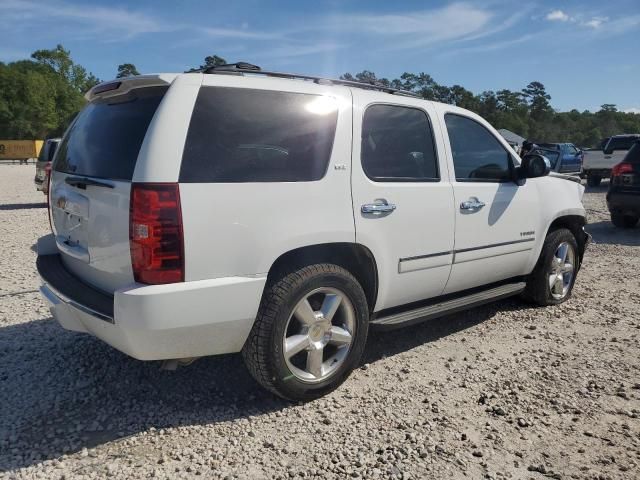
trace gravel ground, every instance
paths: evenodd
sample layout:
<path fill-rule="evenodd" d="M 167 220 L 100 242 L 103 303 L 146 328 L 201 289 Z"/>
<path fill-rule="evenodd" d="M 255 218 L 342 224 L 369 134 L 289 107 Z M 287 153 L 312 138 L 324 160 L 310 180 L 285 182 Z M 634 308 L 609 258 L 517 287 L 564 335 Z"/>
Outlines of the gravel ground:
<path fill-rule="evenodd" d="M 371 334 L 363 366 L 336 393 L 304 405 L 290 405 L 260 390 L 246 372 L 238 355 L 206 358 L 174 372 L 160 371 L 158 362 L 143 363 L 129 358 L 90 336 L 64 331 L 51 317 L 39 296 L 33 245 L 37 237 L 48 232 L 47 212 L 42 206 L 43 196 L 32 187 L 33 167 L 0 165 L 0 236 L 5 251 L 0 260 L 0 478 L 252 478 L 539 478 L 632 479 L 640 478 L 640 276 L 640 228 L 621 232 L 610 225 L 603 196 L 607 185 L 584 194 L 595 242 L 588 251 L 572 299 L 562 306 L 540 309 L 512 299 L 396 332 Z"/>

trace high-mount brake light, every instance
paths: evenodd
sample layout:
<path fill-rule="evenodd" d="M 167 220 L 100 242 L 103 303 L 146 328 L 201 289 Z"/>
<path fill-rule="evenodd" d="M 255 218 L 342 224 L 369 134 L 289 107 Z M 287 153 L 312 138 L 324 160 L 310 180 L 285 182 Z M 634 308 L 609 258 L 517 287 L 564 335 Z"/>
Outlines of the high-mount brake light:
<path fill-rule="evenodd" d="M 130 227 L 129 231 L 131 259 L 135 282 L 150 284 L 162 284 L 184 282 L 184 259 L 183 234 L 179 187 L 177 183 L 133 183 L 131 191 L 130 212 Z"/>
<path fill-rule="evenodd" d="M 612 170 L 612 176 L 614 177 L 619 176 L 626 173 L 633 173 L 633 168 L 632 164 L 623 162 L 614 166 Z"/>
<path fill-rule="evenodd" d="M 92 93 L 95 95 L 118 89 L 121 86 L 122 82 L 111 82 L 107 83 L 101 84 L 95 87 L 94 88 Z"/>

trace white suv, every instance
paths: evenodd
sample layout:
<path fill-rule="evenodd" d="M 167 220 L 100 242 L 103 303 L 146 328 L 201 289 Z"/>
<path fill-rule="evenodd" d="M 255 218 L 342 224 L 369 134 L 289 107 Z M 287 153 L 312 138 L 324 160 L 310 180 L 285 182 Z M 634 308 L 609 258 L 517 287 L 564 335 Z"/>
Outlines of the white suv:
<path fill-rule="evenodd" d="M 360 361 L 369 327 L 394 328 L 520 293 L 542 305 L 558 304 L 569 298 L 587 242 L 581 184 L 549 171 L 547 159 L 533 155 L 521 161 L 501 136 L 480 116 L 457 107 L 415 98 L 387 88 L 251 70 L 239 64 L 196 73 L 137 76 L 97 85 L 86 96 L 90 102 L 66 132 L 53 165 L 50 193 L 50 212 L 53 234 L 39 239 L 37 266 L 43 281 L 42 291 L 56 319 L 66 329 L 89 333 L 139 360 L 180 359 L 242 351 L 249 370 L 262 385 L 287 399 L 304 400 L 321 396 L 341 384 Z"/>

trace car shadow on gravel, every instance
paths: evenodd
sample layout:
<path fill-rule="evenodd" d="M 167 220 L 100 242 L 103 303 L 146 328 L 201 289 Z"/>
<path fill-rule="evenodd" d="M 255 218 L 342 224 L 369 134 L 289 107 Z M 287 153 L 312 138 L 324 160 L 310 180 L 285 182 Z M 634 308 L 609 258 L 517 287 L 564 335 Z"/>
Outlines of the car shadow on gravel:
<path fill-rule="evenodd" d="M 124 355 L 91 336 L 64 331 L 50 318 L 0 328 L 0 402 L 2 409 L 0 422 L 0 471 L 21 468 L 149 430 L 194 425 L 210 425 L 263 415 L 290 407 L 289 403 L 274 396 L 258 387 L 246 370 L 239 354 L 202 358 L 191 365 L 172 371 L 160 371 L 160 362 L 141 362 Z M 371 332 L 363 363 L 371 363 L 464 330 L 490 319 L 499 311 L 528 308 L 520 301 L 508 300 L 392 332 Z"/>
<path fill-rule="evenodd" d="M 590 223 L 585 227 L 586 231 L 592 235 L 594 243 L 599 244 L 631 246 L 640 246 L 640 224 L 634 228 L 627 229 L 615 227 L 610 221 L 606 220 L 598 222 Z"/>
<path fill-rule="evenodd" d="M 382 358 L 389 357 L 409 350 L 421 345 L 436 341 L 442 338 L 461 332 L 492 318 L 499 312 L 512 311 L 518 311 L 532 308 L 532 306 L 519 299 L 506 299 L 462 312 L 426 321 L 413 326 L 385 332 L 373 329 L 370 333 L 367 348 L 364 355 L 363 363 L 372 363 Z"/>
<path fill-rule="evenodd" d="M 63 331 L 56 321 L 50 318 L 0 327 L 0 472 L 27 466 L 148 430 L 193 425 L 207 425 L 262 415 L 291 405 L 261 389 L 248 374 L 239 355 L 231 355 L 202 358 L 191 365 L 172 371 L 160 370 L 161 362 L 142 362 L 128 357 L 89 335 Z"/>
<path fill-rule="evenodd" d="M 38 202 L 36 203 L 28 203 L 6 204 L 0 204 L 0 211 L 7 211 L 27 209 L 33 209 L 46 208 L 47 206 L 46 202 Z"/>

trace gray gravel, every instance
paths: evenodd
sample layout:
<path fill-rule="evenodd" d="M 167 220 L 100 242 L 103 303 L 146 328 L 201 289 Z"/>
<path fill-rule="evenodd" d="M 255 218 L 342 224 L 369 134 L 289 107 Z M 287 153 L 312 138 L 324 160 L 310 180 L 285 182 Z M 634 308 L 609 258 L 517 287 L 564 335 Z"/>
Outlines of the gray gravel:
<path fill-rule="evenodd" d="M 537 478 L 634 479 L 640 477 L 640 274 L 640 229 L 620 232 L 609 224 L 604 197 L 605 185 L 584 195 L 596 244 L 590 247 L 572 299 L 563 306 L 539 309 L 512 299 L 400 331 L 371 334 L 364 363 L 339 390 L 325 398 L 303 405 L 290 405 L 260 390 L 247 374 L 238 355 L 207 358 L 173 372 L 160 371 L 158 362 L 143 363 L 129 358 L 89 336 L 64 331 L 52 319 L 39 295 L 33 247 L 36 238 L 48 232 L 47 212 L 41 205 L 44 196 L 33 188 L 33 166 L 0 166 L 0 235 L 4 252 L 0 259 L 0 478 L 291 478 Z"/>

